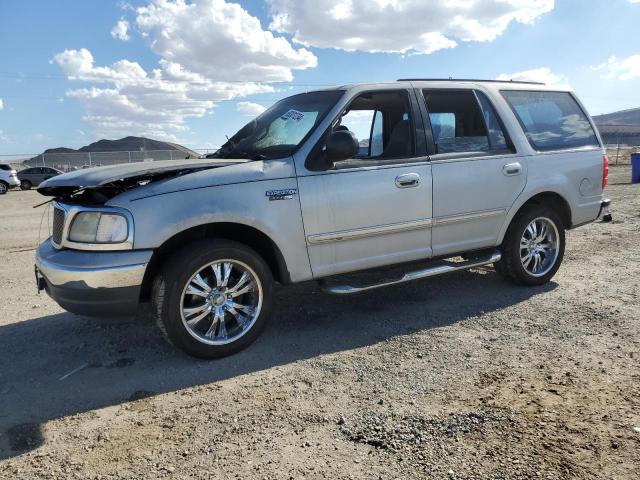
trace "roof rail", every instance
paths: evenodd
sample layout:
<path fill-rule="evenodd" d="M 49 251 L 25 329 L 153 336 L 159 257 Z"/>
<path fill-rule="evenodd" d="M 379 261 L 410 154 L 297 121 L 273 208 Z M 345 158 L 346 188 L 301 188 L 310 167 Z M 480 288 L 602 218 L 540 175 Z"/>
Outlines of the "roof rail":
<path fill-rule="evenodd" d="M 542 82 L 526 81 L 504 80 L 468 79 L 446 78 L 402 78 L 397 80 L 398 82 L 403 81 L 448 81 L 467 82 L 500 83 L 528 84 L 535 85 L 546 85 Z"/>

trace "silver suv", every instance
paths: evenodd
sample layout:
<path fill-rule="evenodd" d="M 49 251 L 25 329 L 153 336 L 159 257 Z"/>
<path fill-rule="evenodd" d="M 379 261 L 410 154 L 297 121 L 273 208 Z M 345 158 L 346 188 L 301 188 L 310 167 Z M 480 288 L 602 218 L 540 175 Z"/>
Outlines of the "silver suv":
<path fill-rule="evenodd" d="M 194 356 L 210 358 L 228 355 L 248 346 L 264 327 L 273 306 L 274 285 L 319 280 L 328 293 L 349 294 L 490 263 L 508 281 L 531 286 L 547 283 L 560 267 L 565 249 L 565 231 L 605 216 L 610 201 L 603 199 L 608 166 L 598 134 L 586 111 L 572 93 L 530 83 L 409 79 L 391 83 L 351 85 L 299 94 L 281 100 L 241 129 L 209 159 L 128 164 L 67 173 L 45 181 L 37 191 L 55 197 L 52 235 L 36 251 L 37 284 L 68 311 L 89 315 L 134 314 L 141 303 L 150 302 L 160 327 L 175 345 Z M 342 281 L 341 274 L 391 265 L 407 265 L 397 279 L 361 284 Z M 415 261 L 427 261 L 418 268 Z"/>

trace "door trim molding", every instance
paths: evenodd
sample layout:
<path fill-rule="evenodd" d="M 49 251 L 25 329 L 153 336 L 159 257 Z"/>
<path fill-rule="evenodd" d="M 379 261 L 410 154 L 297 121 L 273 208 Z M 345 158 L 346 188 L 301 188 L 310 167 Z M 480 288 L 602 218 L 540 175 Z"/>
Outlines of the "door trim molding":
<path fill-rule="evenodd" d="M 507 212 L 507 208 L 499 208 L 497 209 L 493 209 L 474 212 L 459 214 L 437 217 L 434 222 L 434 226 L 445 225 L 464 222 L 471 221 L 481 218 L 496 216 L 504 214 Z"/>
<path fill-rule="evenodd" d="M 353 229 L 310 235 L 307 236 L 307 241 L 309 245 L 315 245 L 370 237 L 380 235 L 410 231 L 426 228 L 430 228 L 433 224 L 433 220 L 429 218 L 398 223 Z"/>
<path fill-rule="evenodd" d="M 507 208 L 499 208 L 468 213 L 451 215 L 425 219 L 389 224 L 317 234 L 307 235 L 307 243 L 310 245 L 316 245 L 364 238 L 381 235 L 431 228 L 443 225 L 447 225 L 471 221 L 478 219 L 502 215 L 507 212 Z"/>

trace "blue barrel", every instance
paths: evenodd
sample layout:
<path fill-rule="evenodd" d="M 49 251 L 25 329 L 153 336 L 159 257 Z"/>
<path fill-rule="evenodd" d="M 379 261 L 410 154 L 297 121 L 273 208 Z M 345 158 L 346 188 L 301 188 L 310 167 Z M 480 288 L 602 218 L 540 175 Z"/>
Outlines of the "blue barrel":
<path fill-rule="evenodd" d="M 632 153 L 631 156 L 632 174 L 631 183 L 640 183 L 640 152 L 636 153 Z"/>

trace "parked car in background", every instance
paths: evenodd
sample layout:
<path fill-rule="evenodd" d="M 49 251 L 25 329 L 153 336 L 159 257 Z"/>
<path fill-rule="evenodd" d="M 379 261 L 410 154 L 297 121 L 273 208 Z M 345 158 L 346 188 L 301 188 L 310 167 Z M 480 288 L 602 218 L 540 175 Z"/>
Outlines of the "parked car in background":
<path fill-rule="evenodd" d="M 49 167 L 30 167 L 32 168 L 27 168 L 18 172 L 18 178 L 20 182 L 20 186 L 22 190 L 28 190 L 39 185 L 47 179 L 54 177 L 63 173 L 62 171 Z"/>
<path fill-rule="evenodd" d="M 20 181 L 18 180 L 16 170 L 11 166 L 7 164 L 0 164 L 0 194 L 5 194 L 11 188 L 16 187 L 20 185 Z"/>
<path fill-rule="evenodd" d="M 210 160 L 143 162 L 72 172 L 44 182 L 37 191 L 53 198 L 52 236 L 40 245 L 36 254 L 36 282 L 65 309 L 84 315 L 134 314 L 140 303 L 150 302 L 160 328 L 175 345 L 194 356 L 210 358 L 233 354 L 252 343 L 269 318 L 275 298 L 274 283 L 289 284 L 316 279 L 329 294 L 345 295 L 490 264 L 506 281 L 534 287 L 550 281 L 561 265 L 565 249 L 565 231 L 608 216 L 609 201 L 602 195 L 607 182 L 608 162 L 594 123 L 573 93 L 535 83 L 415 79 L 381 84 L 361 84 L 299 94 L 279 101 L 229 139 Z M 369 284 L 339 275 L 396 264 L 404 273 L 391 280 L 383 271 Z M 465 292 L 451 291 L 451 301 Z M 415 261 L 431 261 L 417 268 Z"/>

